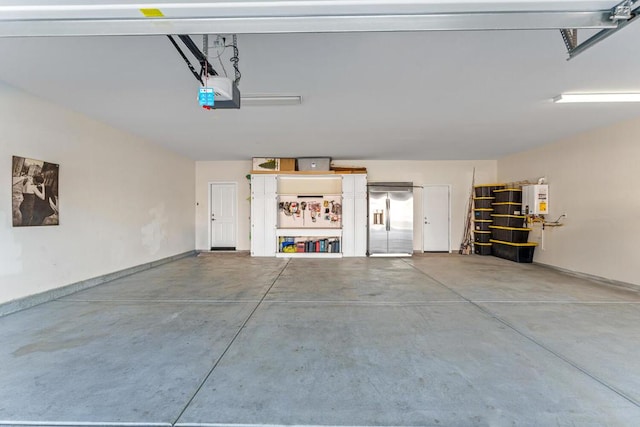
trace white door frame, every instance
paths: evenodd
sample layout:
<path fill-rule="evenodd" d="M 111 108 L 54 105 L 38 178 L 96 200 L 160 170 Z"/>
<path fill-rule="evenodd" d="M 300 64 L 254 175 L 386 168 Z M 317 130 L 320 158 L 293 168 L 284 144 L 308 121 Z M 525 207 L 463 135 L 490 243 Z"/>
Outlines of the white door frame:
<path fill-rule="evenodd" d="M 234 243 L 236 244 L 232 245 L 237 249 L 238 237 L 238 183 L 229 181 L 208 181 L 208 213 L 207 217 L 208 225 L 208 250 L 211 251 L 212 245 L 212 220 L 211 220 L 213 212 L 212 211 L 212 202 L 211 195 L 213 186 L 220 185 L 230 185 L 234 186 L 234 192 L 235 214 Z"/>
<path fill-rule="evenodd" d="M 430 184 L 428 185 L 422 185 L 422 198 L 421 215 L 422 253 L 424 253 L 425 242 L 424 239 L 424 230 L 425 226 L 424 221 L 424 206 L 426 202 L 426 193 L 424 189 L 428 187 L 448 187 L 448 205 L 449 203 L 448 210 L 448 253 L 452 253 L 451 242 L 451 228 L 452 230 L 451 221 L 452 193 L 452 184 Z"/>

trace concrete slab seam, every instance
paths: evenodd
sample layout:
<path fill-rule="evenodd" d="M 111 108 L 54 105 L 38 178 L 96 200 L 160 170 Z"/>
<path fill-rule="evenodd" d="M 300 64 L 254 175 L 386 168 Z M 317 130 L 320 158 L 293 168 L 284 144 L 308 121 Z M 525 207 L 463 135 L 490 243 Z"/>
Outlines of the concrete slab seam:
<path fill-rule="evenodd" d="M 310 425 L 302 424 L 246 424 L 224 423 L 179 423 L 173 427 L 423 427 L 421 426 L 385 425 L 378 425 L 374 426 L 364 425 L 326 425 L 308 424 Z"/>
<path fill-rule="evenodd" d="M 545 350 L 553 355 L 602 385 L 634 405 L 640 407 L 640 403 L 633 398 L 617 388 L 578 365 L 578 364 L 567 357 L 543 344 L 520 330 L 488 309 L 465 297 L 453 289 L 411 264 L 407 263 L 427 277 L 464 299 L 481 311 L 493 318 L 526 339 Z"/>
<path fill-rule="evenodd" d="M 629 396 L 621 390 L 595 375 L 591 373 L 567 357 L 543 344 L 534 338 L 521 331 L 510 323 L 489 310 L 474 303 L 471 303 L 482 311 L 491 316 L 501 323 L 514 331 L 523 337 L 547 351 L 579 371 L 612 391 L 636 406 L 640 407 L 640 402 Z"/>
<path fill-rule="evenodd" d="M 324 305 L 336 305 L 359 306 L 420 306 L 446 304 L 468 304 L 468 301 L 464 300 L 438 300 L 417 302 L 401 301 L 392 302 L 386 301 L 372 302 L 353 300 L 346 300 L 341 301 L 337 300 L 268 300 L 269 303 L 286 305 L 289 304 L 301 304 Z"/>
<path fill-rule="evenodd" d="M 290 262 L 289 258 L 278 274 L 274 279 L 260 300 L 249 314 L 218 358 L 212 367 L 197 388 L 178 415 L 172 424 L 174 427 L 178 421 L 186 411 L 202 388 L 229 350 L 255 313 L 280 277 L 283 274 Z"/>
<path fill-rule="evenodd" d="M 191 305 L 196 304 L 202 305 L 221 304 L 239 304 L 256 303 L 260 300 L 244 300 L 240 299 L 232 300 L 212 300 L 202 299 L 198 300 L 184 299 L 160 300 L 153 300 L 141 298 L 139 299 L 77 299 L 68 298 L 63 300 L 57 300 L 52 302 L 59 303 L 71 302 L 76 303 L 102 303 L 125 304 L 143 304 L 147 305 L 160 304 L 187 304 Z"/>

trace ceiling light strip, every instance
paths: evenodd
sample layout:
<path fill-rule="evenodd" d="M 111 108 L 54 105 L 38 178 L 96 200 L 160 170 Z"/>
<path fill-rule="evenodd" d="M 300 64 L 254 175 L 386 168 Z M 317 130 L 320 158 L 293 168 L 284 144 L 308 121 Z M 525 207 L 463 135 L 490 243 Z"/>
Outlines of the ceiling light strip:
<path fill-rule="evenodd" d="M 302 97 L 299 95 L 253 95 L 246 96 L 241 96 L 241 106 L 265 106 L 288 105 L 298 105 L 302 103 Z"/>
<path fill-rule="evenodd" d="M 579 94 L 562 94 L 552 99 L 556 103 L 611 103 L 640 102 L 640 93 L 581 93 Z"/>

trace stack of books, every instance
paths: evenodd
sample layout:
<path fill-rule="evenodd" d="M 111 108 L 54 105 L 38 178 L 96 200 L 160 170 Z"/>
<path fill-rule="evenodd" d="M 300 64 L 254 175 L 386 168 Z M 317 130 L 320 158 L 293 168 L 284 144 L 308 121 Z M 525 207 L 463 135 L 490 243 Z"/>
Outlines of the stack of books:
<path fill-rule="evenodd" d="M 316 239 L 300 240 L 293 237 L 282 237 L 280 240 L 280 252 L 299 252 L 320 253 L 340 253 L 340 238 L 330 238 Z M 295 251 L 293 249 L 295 246 Z"/>

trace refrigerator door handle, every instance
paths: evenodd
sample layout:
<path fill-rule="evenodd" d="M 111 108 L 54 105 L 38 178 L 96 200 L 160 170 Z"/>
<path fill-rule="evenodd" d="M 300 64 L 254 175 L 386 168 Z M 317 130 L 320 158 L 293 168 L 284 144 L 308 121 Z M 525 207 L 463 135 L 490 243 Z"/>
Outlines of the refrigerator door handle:
<path fill-rule="evenodd" d="M 386 230 L 389 231 L 390 231 L 390 200 L 388 197 L 386 200 L 386 208 L 387 212 L 386 219 Z"/>

